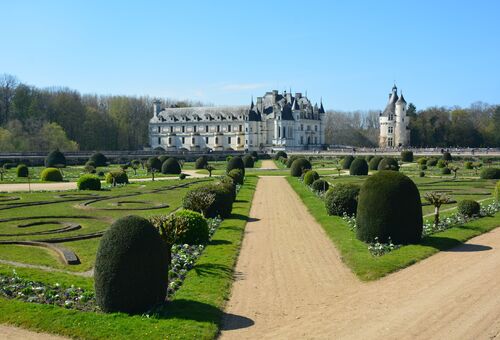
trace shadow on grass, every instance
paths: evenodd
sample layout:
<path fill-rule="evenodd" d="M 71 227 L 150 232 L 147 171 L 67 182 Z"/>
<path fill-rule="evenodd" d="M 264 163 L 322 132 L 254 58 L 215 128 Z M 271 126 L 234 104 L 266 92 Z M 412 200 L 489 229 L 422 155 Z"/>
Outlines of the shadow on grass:
<path fill-rule="evenodd" d="M 232 270 L 228 267 L 229 266 L 216 264 L 207 263 L 205 264 L 198 264 L 194 266 L 192 270 L 194 270 L 195 271 L 197 275 L 201 276 L 212 275 L 218 275 L 231 276 L 232 274 Z"/>
<path fill-rule="evenodd" d="M 491 247 L 482 245 L 462 243 L 462 242 L 456 239 L 445 237 L 435 236 L 431 236 L 423 239 L 421 244 L 425 246 L 429 246 L 434 248 L 440 251 L 461 252 L 469 252 L 484 251 L 492 249 Z"/>
<path fill-rule="evenodd" d="M 210 241 L 209 245 L 223 245 L 232 244 L 232 242 L 225 240 L 214 239 Z"/>

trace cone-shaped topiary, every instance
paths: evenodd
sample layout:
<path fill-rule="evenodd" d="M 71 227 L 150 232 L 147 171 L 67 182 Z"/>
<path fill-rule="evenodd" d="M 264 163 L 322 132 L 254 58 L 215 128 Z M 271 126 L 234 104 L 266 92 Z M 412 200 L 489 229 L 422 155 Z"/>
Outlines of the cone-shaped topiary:
<path fill-rule="evenodd" d="M 325 199 L 325 206 L 328 215 L 335 215 L 342 216 L 345 214 L 352 216 L 356 214 L 358 196 L 360 189 L 359 185 L 354 184 L 350 183 L 340 183 L 336 184 L 326 192 Z"/>
<path fill-rule="evenodd" d="M 304 175 L 303 181 L 305 185 L 309 186 L 313 184 L 312 183 L 320 178 L 319 174 L 316 171 L 312 170 L 308 170 Z"/>
<path fill-rule="evenodd" d="M 287 153 L 284 151 L 278 151 L 275 155 L 274 157 L 276 161 L 277 160 L 281 157 L 285 158 L 289 158 L 287 157 Z"/>
<path fill-rule="evenodd" d="M 290 168 L 291 174 L 291 176 L 297 177 L 301 177 L 305 170 L 311 170 L 312 168 L 311 164 L 307 159 L 303 158 L 299 158 L 295 160 L 294 160 Z"/>
<path fill-rule="evenodd" d="M 171 157 L 164 161 L 161 168 L 161 172 L 164 174 L 180 174 L 181 172 L 181 168 L 179 163 L 176 159 Z"/>
<path fill-rule="evenodd" d="M 28 177 L 29 173 L 29 171 L 28 167 L 24 164 L 19 164 L 16 169 L 17 178 L 18 177 Z"/>
<path fill-rule="evenodd" d="M 350 169 L 351 164 L 354 160 L 355 159 L 352 155 L 348 155 L 344 157 L 342 161 L 342 168 L 345 169 Z"/>
<path fill-rule="evenodd" d="M 369 162 L 369 170 L 378 170 L 379 163 L 381 162 L 382 158 L 381 156 L 374 156 Z"/>
<path fill-rule="evenodd" d="M 148 220 L 138 216 L 126 216 L 115 221 L 102 237 L 96 256 L 94 272 L 94 279 L 96 302 L 103 312 L 141 313 L 147 311 L 156 304 L 165 301 L 168 284 L 168 267 L 170 263 L 170 250 L 166 243 L 161 239 L 158 232 Z"/>
<path fill-rule="evenodd" d="M 458 203 L 457 207 L 458 213 L 464 216 L 469 217 L 479 215 L 480 211 L 481 208 L 479 203 L 473 200 L 463 200 Z"/>
<path fill-rule="evenodd" d="M 198 158 L 197 158 L 195 162 L 195 169 L 205 169 L 205 168 L 208 164 L 208 160 L 206 156 L 202 156 Z"/>
<path fill-rule="evenodd" d="M 80 177 L 77 182 L 77 186 L 78 190 L 100 190 L 101 188 L 101 182 L 98 176 L 89 174 Z"/>
<path fill-rule="evenodd" d="M 156 172 L 161 171 L 162 163 L 157 157 L 152 157 L 148 159 L 147 164 L 150 169 L 156 171 Z"/>
<path fill-rule="evenodd" d="M 393 158 L 390 157 L 386 157 L 381 160 L 378 166 L 378 170 L 388 170 L 399 171 L 399 165 L 397 161 Z"/>
<path fill-rule="evenodd" d="M 254 161 L 255 163 L 253 156 L 249 155 L 245 155 L 242 160 L 244 160 L 243 161 L 245 168 L 253 168 L 254 166 Z"/>
<path fill-rule="evenodd" d="M 451 156 L 450 152 L 444 152 L 442 155 L 442 159 L 446 161 L 452 161 L 452 154 Z"/>
<path fill-rule="evenodd" d="M 405 150 L 401 152 L 401 160 L 404 162 L 413 162 L 414 157 L 413 156 L 413 152 L 408 150 Z"/>
<path fill-rule="evenodd" d="M 92 166 L 97 167 L 102 167 L 106 166 L 108 161 L 106 156 L 103 154 L 99 152 L 92 154 L 90 158 L 89 157 L 89 162 L 93 162 L 95 164 Z"/>
<path fill-rule="evenodd" d="M 418 189 L 412 180 L 406 176 L 398 172 L 392 171 L 381 171 L 366 180 L 361 188 L 358 199 L 357 216 L 356 220 L 357 224 L 357 238 L 366 242 L 373 242 L 376 237 L 383 243 L 387 242 L 389 237 L 396 244 L 418 243 L 421 239 L 423 224 L 421 203 L 420 196 Z"/>
<path fill-rule="evenodd" d="M 322 179 L 316 179 L 311 185 L 311 189 L 314 191 L 322 192 L 326 192 L 329 188 L 329 184 L 326 180 Z"/>
<path fill-rule="evenodd" d="M 63 153 L 56 149 L 48 154 L 45 160 L 45 166 L 49 168 L 50 167 L 62 167 L 66 166 L 66 159 Z"/>
<path fill-rule="evenodd" d="M 481 170 L 480 177 L 482 179 L 500 179 L 500 169 L 496 168 L 484 168 Z"/>
<path fill-rule="evenodd" d="M 368 175 L 368 165 L 367 161 L 363 158 L 358 157 L 352 161 L 349 171 L 351 176 L 363 176 Z"/>
<path fill-rule="evenodd" d="M 243 161 L 242 158 L 238 156 L 239 157 L 232 157 L 227 163 L 226 171 L 228 174 L 231 170 L 236 169 L 241 169 L 243 176 L 245 175 L 245 166 Z"/>
<path fill-rule="evenodd" d="M 47 168 L 42 171 L 40 176 L 42 181 L 49 181 L 58 182 L 63 181 L 63 178 L 61 173 L 59 169 L 55 168 Z"/>

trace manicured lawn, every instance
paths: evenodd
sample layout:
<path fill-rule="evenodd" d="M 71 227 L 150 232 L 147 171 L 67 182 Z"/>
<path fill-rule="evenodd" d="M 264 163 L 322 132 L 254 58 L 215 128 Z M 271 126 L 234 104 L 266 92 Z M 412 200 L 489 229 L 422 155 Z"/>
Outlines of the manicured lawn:
<path fill-rule="evenodd" d="M 411 245 L 405 246 L 379 257 L 371 255 L 367 248 L 367 244 L 356 239 L 355 234 L 339 216 L 327 216 L 323 201 L 298 180 L 292 177 L 287 177 L 288 181 L 307 207 L 310 212 L 322 227 L 340 252 L 343 260 L 361 280 L 374 280 L 415 263 L 439 251 L 451 248 L 471 238 L 500 226 L 500 212 L 493 217 L 485 217 L 448 230 L 425 237 L 419 245 Z M 362 181 L 362 179 L 351 177 L 352 180 Z"/>
<path fill-rule="evenodd" d="M 183 285 L 171 301 L 156 315 L 148 316 L 131 316 L 119 313 L 109 314 L 76 311 L 53 306 L 28 303 L 0 298 L 0 307 L 3 312 L 0 316 L 0 323 L 8 323 L 36 330 L 78 338 L 99 339 L 109 338 L 121 339 L 213 339 L 218 333 L 225 303 L 229 296 L 232 280 L 232 273 L 241 244 L 243 234 L 256 184 L 257 178 L 249 177 L 240 191 L 234 206 L 231 218 L 224 220 L 192 270 L 188 274 Z M 16 268 L 19 275 L 34 280 L 53 283 L 55 281 L 65 284 L 73 282 L 73 276 L 61 273 L 49 273 L 32 269 Z M 91 287 L 92 279 L 74 277 L 74 283 L 87 288 Z M 5 265 L 0 265 L 0 273 L 5 273 L 13 268 Z"/>

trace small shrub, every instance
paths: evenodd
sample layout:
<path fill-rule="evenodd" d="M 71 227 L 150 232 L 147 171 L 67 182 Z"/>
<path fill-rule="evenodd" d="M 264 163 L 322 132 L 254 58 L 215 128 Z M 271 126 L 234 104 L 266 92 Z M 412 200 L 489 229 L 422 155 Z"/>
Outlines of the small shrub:
<path fill-rule="evenodd" d="M 179 174 L 179 179 L 183 180 L 188 176 L 184 173 L 180 173 L 182 174 Z"/>
<path fill-rule="evenodd" d="M 63 177 L 61 172 L 59 169 L 55 168 L 45 168 L 41 173 L 41 180 L 44 181 L 60 182 L 63 181 Z"/>
<path fill-rule="evenodd" d="M 162 166 L 162 162 L 156 157 L 152 157 L 148 159 L 147 164 L 148 168 L 157 172 L 161 171 Z"/>
<path fill-rule="evenodd" d="M 500 179 L 500 169 L 498 168 L 483 168 L 480 173 L 480 178 L 483 179 Z"/>
<path fill-rule="evenodd" d="M 399 171 L 399 165 L 397 161 L 393 158 L 389 157 L 386 157 L 381 160 L 378 166 L 378 170 L 386 170 Z"/>
<path fill-rule="evenodd" d="M 349 183 L 340 183 L 336 184 L 327 191 L 325 197 L 325 207 L 328 215 L 335 215 L 342 216 L 346 214 L 350 216 L 354 215 L 356 212 L 358 201 L 358 196 L 360 188 L 358 185 Z"/>
<path fill-rule="evenodd" d="M 255 160 L 254 160 L 253 156 L 249 155 L 245 155 L 242 160 L 243 160 L 244 166 L 246 168 L 253 168 Z"/>
<path fill-rule="evenodd" d="M 106 174 L 102 171 L 100 171 L 96 174 L 100 177 L 104 177 L 105 175 Z"/>
<path fill-rule="evenodd" d="M 284 151 L 278 151 L 275 155 L 274 157 L 276 161 L 277 160 L 281 157 L 286 158 L 288 158 L 287 153 Z"/>
<path fill-rule="evenodd" d="M 213 218 L 219 216 L 222 218 L 226 218 L 231 215 L 233 202 L 233 194 L 227 186 L 222 186 L 214 184 L 215 185 L 206 185 L 198 187 L 188 191 L 183 200 L 183 207 L 190 210 L 200 212 L 207 218 Z"/>
<path fill-rule="evenodd" d="M 94 163 L 93 166 L 96 167 L 102 167 L 106 166 L 108 161 L 106 156 L 103 154 L 99 152 L 92 154 L 90 158 L 89 157 L 89 162 L 93 162 Z"/>
<path fill-rule="evenodd" d="M 53 151 L 48 154 L 45 160 L 45 165 L 47 168 L 56 167 L 62 167 L 66 166 L 66 159 L 63 153 L 58 150 L 58 149 Z"/>
<path fill-rule="evenodd" d="M 351 176 L 364 176 L 368 175 L 368 164 L 364 158 L 357 158 L 352 161 L 349 170 Z"/>
<path fill-rule="evenodd" d="M 311 185 L 311 189 L 316 192 L 326 192 L 329 188 L 329 184 L 326 180 L 322 179 L 316 179 Z"/>
<path fill-rule="evenodd" d="M 77 182 L 77 186 L 78 190 L 100 190 L 101 188 L 101 182 L 98 176 L 88 174 L 80 177 Z"/>
<path fill-rule="evenodd" d="M 347 155 L 349 156 L 345 156 L 342 161 L 342 168 L 346 170 L 346 169 L 350 169 L 351 164 L 354 160 L 355 158 L 351 155 Z"/>
<path fill-rule="evenodd" d="M 473 169 L 473 162 L 469 161 L 468 161 L 464 163 L 464 167 L 465 169 L 469 169 L 469 170 Z"/>
<path fill-rule="evenodd" d="M 451 173 L 451 169 L 447 167 L 443 168 L 442 167 L 441 173 L 444 175 L 450 175 Z"/>
<path fill-rule="evenodd" d="M 451 154 L 449 153 L 451 152 L 444 152 L 442 155 L 442 159 L 446 161 L 452 161 L 453 159 Z"/>
<path fill-rule="evenodd" d="M 242 169 L 231 169 L 233 170 L 229 171 L 228 176 L 233 179 L 234 183 L 237 184 L 242 185 L 244 181 L 244 176 L 241 170 Z"/>
<path fill-rule="evenodd" d="M 220 185 L 225 186 L 225 188 L 231 192 L 233 199 L 234 202 L 236 200 L 237 190 L 236 192 L 237 187 L 236 186 L 237 184 L 233 178 L 227 175 L 227 176 L 222 177 L 219 181 L 219 183 L 213 183 L 216 185 Z"/>
<path fill-rule="evenodd" d="M 208 224 L 205 218 L 200 213 L 189 210 L 181 210 L 167 216 L 161 215 L 150 218 L 151 223 L 159 230 L 160 234 L 166 243 L 171 246 L 175 244 L 203 245 L 208 243 L 209 239 L 209 233 Z"/>
<path fill-rule="evenodd" d="M 404 162 L 413 162 L 414 156 L 412 151 L 406 150 L 401 152 L 401 160 Z"/>
<path fill-rule="evenodd" d="M 16 171 L 17 177 L 21 177 L 24 178 L 29 176 L 29 171 L 28 167 L 24 164 L 19 164 L 16 169 Z"/>
<path fill-rule="evenodd" d="M 106 174 L 106 178 L 105 179 L 106 183 L 115 185 L 118 184 L 128 184 L 129 182 L 126 172 L 119 170 L 115 170 L 117 171 L 110 171 L 110 172 Z"/>
<path fill-rule="evenodd" d="M 241 157 L 233 157 L 227 162 L 226 171 L 228 174 L 231 170 L 236 169 L 240 169 L 244 177 L 245 173 L 245 166 L 243 161 Z"/>
<path fill-rule="evenodd" d="M 427 165 L 423 164 L 421 166 L 420 164 L 420 169 L 423 170 L 427 170 L 428 169 Z"/>
<path fill-rule="evenodd" d="M 161 238 L 159 233 L 149 221 L 139 216 L 127 216 L 116 220 L 105 233 L 100 241 L 96 256 L 94 272 L 94 281 L 96 301 L 103 312 L 143 313 L 165 300 L 168 284 L 168 267 L 170 263 L 170 250 L 168 246 Z"/>
<path fill-rule="evenodd" d="M 197 158 L 195 162 L 195 169 L 205 169 L 205 168 L 208 164 L 208 160 L 206 156 L 202 156 L 198 158 Z"/>
<path fill-rule="evenodd" d="M 429 158 L 427 162 L 427 165 L 432 167 L 437 165 L 438 161 L 436 158 Z"/>
<path fill-rule="evenodd" d="M 312 185 L 312 183 L 320 178 L 319 174 L 316 171 L 312 170 L 308 170 L 304 175 L 303 181 L 305 185 L 310 186 Z"/>
<path fill-rule="evenodd" d="M 475 216 L 479 214 L 481 208 L 479 203 L 473 200 L 463 200 L 458 203 L 457 207 L 458 213 L 464 216 L 469 217 Z"/>
<path fill-rule="evenodd" d="M 442 159 L 439 159 L 437 163 L 437 167 L 439 168 L 443 168 L 447 166 L 448 162 Z"/>
<path fill-rule="evenodd" d="M 376 156 L 372 158 L 369 163 L 369 170 L 378 170 L 379 163 L 380 163 L 383 158 L 380 156 Z"/>
<path fill-rule="evenodd" d="M 299 158 L 295 160 L 294 160 L 290 168 L 291 174 L 291 176 L 296 177 L 301 177 L 305 170 L 311 170 L 312 168 L 311 164 L 307 159 L 303 158 Z"/>
<path fill-rule="evenodd" d="M 420 171 L 419 176 L 420 177 L 425 177 L 425 172 L 424 171 Z"/>
<path fill-rule="evenodd" d="M 427 163 L 428 159 L 424 157 L 420 158 L 417 161 L 418 164 L 421 165 L 427 165 Z"/>
<path fill-rule="evenodd" d="M 181 167 L 177 159 L 171 157 L 164 161 L 161 168 L 161 172 L 164 174 L 180 174 L 181 172 Z"/>

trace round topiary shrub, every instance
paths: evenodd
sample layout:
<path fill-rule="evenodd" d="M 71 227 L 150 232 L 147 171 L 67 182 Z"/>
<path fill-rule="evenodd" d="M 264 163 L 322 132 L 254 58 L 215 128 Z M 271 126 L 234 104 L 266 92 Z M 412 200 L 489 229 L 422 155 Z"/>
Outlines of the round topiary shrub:
<path fill-rule="evenodd" d="M 96 174 L 100 177 L 104 177 L 105 175 L 106 174 L 102 171 L 100 171 Z"/>
<path fill-rule="evenodd" d="M 245 166 L 243 161 L 241 157 L 237 156 L 239 157 L 234 157 L 230 159 L 227 163 L 226 171 L 228 174 L 231 170 L 235 169 L 239 169 L 242 171 L 243 177 L 245 174 Z"/>
<path fill-rule="evenodd" d="M 349 171 L 351 176 L 364 176 L 368 175 L 368 164 L 364 158 L 357 158 L 352 161 Z"/>
<path fill-rule="evenodd" d="M 231 215 L 234 198 L 233 193 L 229 187 L 215 184 L 211 185 L 204 185 L 191 190 L 187 193 L 183 200 L 183 207 L 190 210 L 200 212 L 207 218 L 213 218 L 218 216 L 225 219 Z"/>
<path fill-rule="evenodd" d="M 164 174 L 180 174 L 181 172 L 181 168 L 179 162 L 174 158 L 168 158 L 168 159 L 164 161 L 161 168 L 161 172 Z"/>
<path fill-rule="evenodd" d="M 365 159 L 368 163 L 375 157 L 372 155 L 367 155 L 365 158 Z"/>
<path fill-rule="evenodd" d="M 152 171 L 157 171 L 155 172 L 161 171 L 162 166 L 162 162 L 156 157 L 150 157 L 147 162 L 148 168 Z"/>
<path fill-rule="evenodd" d="M 317 179 L 311 184 L 311 188 L 313 191 L 320 192 L 326 192 L 329 188 L 329 184 L 326 180 L 322 179 Z"/>
<path fill-rule="evenodd" d="M 355 158 L 351 155 L 347 155 L 349 156 L 345 156 L 342 161 L 342 168 L 345 169 L 350 169 L 351 164 L 354 160 Z"/>
<path fill-rule="evenodd" d="M 288 158 L 287 153 L 284 151 L 278 151 L 275 155 L 274 157 L 276 161 L 277 160 L 281 157 L 286 158 Z"/>
<path fill-rule="evenodd" d="M 443 169 L 442 167 L 441 173 L 444 175 L 450 175 L 451 173 L 451 172 L 450 168 L 446 167 L 444 167 Z"/>
<path fill-rule="evenodd" d="M 297 155 L 293 155 L 288 158 L 286 158 L 286 164 L 287 168 L 291 168 L 291 166 L 296 159 L 300 159 L 299 158 Z"/>
<path fill-rule="evenodd" d="M 390 237 L 395 244 L 401 244 L 416 243 L 420 242 L 422 233 L 423 225 L 422 210 L 419 190 L 411 179 L 401 173 L 393 171 L 381 171 L 366 180 L 361 188 L 359 195 L 357 211 L 357 238 L 366 242 L 373 242 L 377 236 L 379 242 L 386 243 Z"/>
<path fill-rule="evenodd" d="M 315 171 L 313 170 L 309 170 L 304 174 L 303 183 L 308 186 L 311 186 L 313 182 L 319 179 L 320 178 L 319 174 Z"/>
<path fill-rule="evenodd" d="M 109 184 L 115 184 L 113 185 L 120 184 L 128 184 L 129 182 L 126 172 L 119 170 L 115 170 L 117 171 L 111 171 L 106 174 L 105 182 Z"/>
<path fill-rule="evenodd" d="M 102 167 L 106 166 L 108 161 L 106 156 L 103 154 L 99 152 L 92 154 L 90 158 L 89 157 L 89 162 L 93 162 L 95 164 L 92 166 L 97 167 Z"/>
<path fill-rule="evenodd" d="M 291 174 L 291 176 L 296 177 L 301 177 L 304 172 L 304 171 L 313 169 L 312 168 L 311 164 L 307 159 L 303 158 L 299 158 L 295 160 L 294 160 L 290 168 Z"/>
<path fill-rule="evenodd" d="M 413 162 L 414 157 L 413 152 L 408 150 L 405 150 L 401 152 L 401 160 L 404 162 Z"/>
<path fill-rule="evenodd" d="M 420 171 L 419 176 L 420 177 L 425 177 L 425 172 L 424 171 Z"/>
<path fill-rule="evenodd" d="M 253 151 L 249 154 L 256 160 L 258 159 L 258 153 L 257 151 Z"/>
<path fill-rule="evenodd" d="M 58 149 L 53 151 L 48 154 L 45 160 L 45 165 L 47 168 L 54 167 L 62 167 L 66 166 L 66 159 L 63 153 L 58 150 Z"/>
<path fill-rule="evenodd" d="M 253 156 L 249 155 L 245 155 L 242 160 L 243 160 L 244 166 L 246 168 L 253 168 L 254 166 L 254 161 L 255 163 Z"/>
<path fill-rule="evenodd" d="M 420 157 L 417 161 L 418 164 L 421 165 L 427 165 L 427 160 L 428 162 L 427 158 L 423 157 L 421 159 Z"/>
<path fill-rule="evenodd" d="M 209 231 L 206 219 L 198 212 L 183 209 L 170 215 L 167 220 L 167 224 L 170 230 L 175 231 L 175 244 L 185 244 L 194 245 L 207 244 L 209 240 Z"/>
<path fill-rule="evenodd" d="M 228 176 L 233 179 L 234 183 L 237 184 L 242 185 L 244 181 L 244 176 L 241 170 L 242 169 L 231 169 L 233 170 L 229 171 Z"/>
<path fill-rule="evenodd" d="M 29 171 L 28 167 L 24 164 L 19 164 L 16 169 L 16 171 L 17 177 L 21 177 L 24 178 L 29 176 Z"/>
<path fill-rule="evenodd" d="M 446 161 L 452 161 L 453 157 L 452 159 L 452 156 L 450 152 L 444 152 L 442 155 L 442 159 Z"/>
<path fill-rule="evenodd" d="M 383 158 L 380 156 L 374 156 L 369 162 L 369 170 L 378 170 L 379 163 L 380 163 Z"/>
<path fill-rule="evenodd" d="M 205 168 L 208 164 L 208 160 L 206 156 L 202 156 L 198 158 L 197 158 L 195 162 L 195 169 L 205 169 Z"/>
<path fill-rule="evenodd" d="M 94 281 L 96 301 L 102 311 L 109 312 L 141 313 L 147 311 L 156 304 L 163 302 L 166 296 L 168 285 L 168 267 L 170 263 L 170 250 L 166 243 L 160 238 L 160 234 L 148 220 L 138 216 L 126 216 L 115 221 L 102 237 L 97 251 L 94 272 Z"/>
<path fill-rule="evenodd" d="M 386 157 L 381 160 L 378 166 L 378 170 L 386 170 L 399 171 L 399 165 L 397 161 L 393 158 L 389 157 Z"/>
<path fill-rule="evenodd" d="M 437 163 L 437 167 L 439 168 L 443 168 L 447 166 L 448 162 L 442 159 L 439 159 Z"/>
<path fill-rule="evenodd" d="M 428 169 L 427 165 L 423 164 L 421 166 L 420 164 L 420 169 L 423 170 L 427 170 Z"/>
<path fill-rule="evenodd" d="M 357 207 L 358 201 L 358 196 L 360 188 L 358 185 L 350 183 L 340 183 L 336 184 L 326 192 L 325 199 L 325 207 L 328 215 L 335 215 L 342 216 L 345 214 L 352 216 L 356 214 Z"/>
<path fill-rule="evenodd" d="M 482 179 L 500 179 L 500 169 L 496 168 L 484 168 L 481 170 L 480 177 Z"/>
<path fill-rule="evenodd" d="M 45 168 L 41 173 L 41 180 L 44 181 L 60 182 L 63 181 L 63 177 L 61 172 L 59 169 L 55 168 Z"/>
<path fill-rule="evenodd" d="M 80 190 L 100 190 L 101 188 L 101 182 L 98 176 L 89 174 L 80 177 L 77 182 L 77 188 Z"/>
<path fill-rule="evenodd" d="M 458 213 L 464 216 L 468 217 L 472 217 L 478 215 L 479 215 L 480 211 L 481 208 L 479 203 L 473 200 L 463 200 L 458 203 L 457 207 Z"/>
<path fill-rule="evenodd" d="M 427 165 L 430 166 L 436 166 L 438 162 L 438 159 L 434 158 L 429 158 L 427 161 Z"/>
<path fill-rule="evenodd" d="M 226 189 L 230 191 L 232 195 L 233 201 L 237 200 L 236 199 L 237 192 L 236 189 L 236 184 L 235 180 L 231 177 L 227 175 L 227 176 L 222 177 L 219 181 L 219 183 L 215 183 L 215 185 L 219 185 L 219 184 L 226 187 Z"/>
<path fill-rule="evenodd" d="M 167 155 L 161 155 L 159 156 L 158 157 L 158 158 L 162 164 L 168 159 L 171 158 Z"/>

